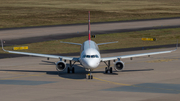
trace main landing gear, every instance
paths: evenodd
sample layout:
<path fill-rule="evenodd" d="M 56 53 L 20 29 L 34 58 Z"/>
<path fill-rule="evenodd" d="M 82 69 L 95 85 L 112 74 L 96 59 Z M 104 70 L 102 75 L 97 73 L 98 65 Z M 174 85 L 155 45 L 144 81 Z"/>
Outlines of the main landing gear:
<path fill-rule="evenodd" d="M 72 61 L 70 61 L 70 67 L 67 67 L 67 73 L 70 73 L 70 71 L 73 73 L 75 73 L 75 70 L 73 66 L 76 62 L 75 61 L 72 65 Z"/>
<path fill-rule="evenodd" d="M 108 73 L 109 70 L 109 73 L 112 73 L 112 67 L 110 67 L 110 61 L 108 61 L 108 65 L 105 61 L 104 63 L 108 66 L 105 68 L 105 73 Z"/>
<path fill-rule="evenodd" d="M 89 71 L 88 75 L 88 79 L 93 79 L 93 76 L 91 72 L 91 69 L 87 70 Z"/>

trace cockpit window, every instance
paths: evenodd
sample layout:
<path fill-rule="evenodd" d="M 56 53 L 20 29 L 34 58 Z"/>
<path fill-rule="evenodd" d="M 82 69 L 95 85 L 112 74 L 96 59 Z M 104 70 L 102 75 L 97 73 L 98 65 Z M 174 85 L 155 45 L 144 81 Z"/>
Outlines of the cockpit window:
<path fill-rule="evenodd" d="M 97 55 L 83 55 L 83 58 L 99 58 L 99 56 Z"/>
<path fill-rule="evenodd" d="M 91 55 L 91 58 L 95 58 L 95 55 Z"/>
<path fill-rule="evenodd" d="M 83 55 L 83 58 L 87 57 L 85 56 L 87 55 Z"/>
<path fill-rule="evenodd" d="M 90 58 L 90 55 L 86 55 L 87 58 Z"/>
<path fill-rule="evenodd" d="M 97 55 L 94 56 L 97 58 L 99 58 L 99 56 Z"/>

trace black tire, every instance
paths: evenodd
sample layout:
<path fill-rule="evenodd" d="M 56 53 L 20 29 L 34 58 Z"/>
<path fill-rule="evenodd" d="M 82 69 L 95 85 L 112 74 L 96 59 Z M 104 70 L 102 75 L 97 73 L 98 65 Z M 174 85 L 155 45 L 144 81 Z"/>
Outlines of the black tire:
<path fill-rule="evenodd" d="M 70 73 L 70 68 L 68 67 L 67 69 L 67 73 Z"/>
<path fill-rule="evenodd" d="M 110 67 L 110 73 L 112 73 L 112 67 Z"/>
<path fill-rule="evenodd" d="M 75 73 L 75 70 L 73 66 L 72 69 L 72 73 Z"/>
<path fill-rule="evenodd" d="M 108 70 L 105 70 L 106 75 L 108 72 Z"/>
<path fill-rule="evenodd" d="M 91 79 L 93 79 L 93 75 L 91 75 Z"/>
<path fill-rule="evenodd" d="M 108 73 L 108 70 L 106 66 L 105 69 L 105 73 Z"/>
<path fill-rule="evenodd" d="M 88 75 L 88 79 L 90 79 L 90 75 Z"/>

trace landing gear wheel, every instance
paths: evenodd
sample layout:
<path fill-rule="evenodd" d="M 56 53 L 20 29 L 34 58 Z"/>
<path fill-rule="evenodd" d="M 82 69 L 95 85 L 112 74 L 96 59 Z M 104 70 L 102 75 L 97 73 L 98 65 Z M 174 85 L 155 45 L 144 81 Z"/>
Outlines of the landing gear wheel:
<path fill-rule="evenodd" d="M 93 79 L 93 75 L 89 76 L 92 78 L 90 79 Z"/>
<path fill-rule="evenodd" d="M 107 75 L 108 71 L 108 70 L 106 70 L 105 72 Z"/>
<path fill-rule="evenodd" d="M 88 75 L 88 79 L 90 79 L 90 75 Z"/>
<path fill-rule="evenodd" d="M 88 79 L 93 79 L 93 76 L 91 72 L 93 71 L 90 69 L 88 69 L 89 73 L 88 74 Z"/>
<path fill-rule="evenodd" d="M 108 73 L 108 70 L 106 66 L 105 71 L 105 73 Z"/>
<path fill-rule="evenodd" d="M 70 73 L 70 68 L 68 67 L 67 69 L 67 73 Z"/>
<path fill-rule="evenodd" d="M 110 71 L 111 74 L 112 72 L 112 68 L 111 66 L 109 71 Z"/>
<path fill-rule="evenodd" d="M 76 68 L 72 67 L 75 63 L 74 61 L 73 65 L 71 60 L 69 66 L 71 66 L 67 68 L 67 73 L 71 73 L 69 72 L 75 73 L 75 69 Z"/>
<path fill-rule="evenodd" d="M 106 62 L 104 62 L 108 67 L 105 68 L 105 73 L 108 73 L 109 70 L 109 73 L 112 73 L 112 67 L 110 67 L 110 61 L 108 61 L 108 65 Z"/>
<path fill-rule="evenodd" d="M 72 73 L 76 72 L 75 71 L 73 66 L 72 69 Z"/>
<path fill-rule="evenodd" d="M 93 79 L 93 75 L 88 75 L 88 79 Z"/>

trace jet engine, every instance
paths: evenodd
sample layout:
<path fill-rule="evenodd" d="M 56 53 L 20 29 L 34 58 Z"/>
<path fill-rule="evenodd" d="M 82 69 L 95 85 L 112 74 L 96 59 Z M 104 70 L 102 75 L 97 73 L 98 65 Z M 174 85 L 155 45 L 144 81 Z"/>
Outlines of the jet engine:
<path fill-rule="evenodd" d="M 124 63 L 121 61 L 116 61 L 114 65 L 114 69 L 117 71 L 121 71 L 124 67 Z"/>
<path fill-rule="evenodd" d="M 58 61 L 56 64 L 56 67 L 57 71 L 63 71 L 66 67 L 66 63 L 62 61 Z"/>

